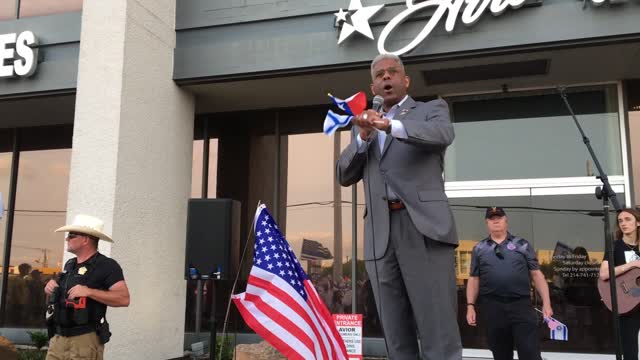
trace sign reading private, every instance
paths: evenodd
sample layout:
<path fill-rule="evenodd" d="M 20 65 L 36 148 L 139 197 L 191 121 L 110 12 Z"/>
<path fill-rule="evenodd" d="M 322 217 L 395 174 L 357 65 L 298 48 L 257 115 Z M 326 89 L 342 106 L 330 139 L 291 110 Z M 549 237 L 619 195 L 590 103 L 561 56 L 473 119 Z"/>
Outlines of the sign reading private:
<path fill-rule="evenodd" d="M 349 360 L 362 360 L 362 314 L 333 314 L 334 321 L 336 325 L 337 329 L 340 333 L 345 344 Z"/>
<path fill-rule="evenodd" d="M 29 31 L 25 31 L 20 33 L 16 33 L 0 34 L 0 78 L 21 77 L 29 77 L 35 73 L 37 66 L 37 48 L 38 42 L 33 32 Z"/>

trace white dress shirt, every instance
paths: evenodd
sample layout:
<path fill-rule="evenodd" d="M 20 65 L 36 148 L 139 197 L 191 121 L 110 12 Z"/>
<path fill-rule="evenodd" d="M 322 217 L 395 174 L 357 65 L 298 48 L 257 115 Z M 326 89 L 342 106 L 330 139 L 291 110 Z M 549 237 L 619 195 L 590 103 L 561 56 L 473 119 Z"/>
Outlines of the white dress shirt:
<path fill-rule="evenodd" d="M 390 108 L 388 112 L 383 113 L 383 118 L 389 119 L 391 128 L 390 135 L 394 137 L 405 139 L 409 137 L 401 121 L 393 119 L 400 106 L 407 100 L 408 96 L 407 94 L 403 99 L 395 105 Z M 384 131 L 377 129 L 378 135 L 378 140 L 380 152 L 382 154 L 387 135 L 388 134 Z M 359 133 L 356 138 L 358 145 L 358 152 L 362 152 L 367 151 L 369 142 L 362 139 Z M 398 195 L 386 185 L 387 199 L 391 200 L 398 199 Z"/>

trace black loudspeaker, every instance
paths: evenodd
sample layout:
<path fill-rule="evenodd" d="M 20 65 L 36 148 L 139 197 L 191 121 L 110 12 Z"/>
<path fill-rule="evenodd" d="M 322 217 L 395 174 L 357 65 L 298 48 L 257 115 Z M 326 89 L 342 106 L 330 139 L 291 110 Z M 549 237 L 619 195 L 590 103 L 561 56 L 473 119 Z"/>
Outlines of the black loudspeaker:
<path fill-rule="evenodd" d="M 235 277 L 238 271 L 240 240 L 240 217 L 241 213 L 240 202 L 230 199 L 190 199 L 188 203 L 188 211 L 185 260 L 185 279 L 227 279 Z"/>

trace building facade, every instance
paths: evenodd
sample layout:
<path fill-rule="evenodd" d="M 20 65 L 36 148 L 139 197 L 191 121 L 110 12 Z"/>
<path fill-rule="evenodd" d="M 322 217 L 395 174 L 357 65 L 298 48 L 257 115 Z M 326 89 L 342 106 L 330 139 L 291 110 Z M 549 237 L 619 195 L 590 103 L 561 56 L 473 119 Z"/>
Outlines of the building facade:
<path fill-rule="evenodd" d="M 535 247 L 551 289 L 554 312 L 569 328 L 569 342 L 550 341 L 541 322 L 540 333 L 545 359 L 606 359 L 613 351 L 610 313 L 602 305 L 594 283 L 604 250 L 601 201 L 594 196 L 598 172 L 558 91 L 562 88 L 624 207 L 640 204 L 640 93 L 640 2 L 633 0 L 548 0 L 438 1 L 330 0 L 321 2 L 228 0 L 222 1 L 64 0 L 48 6 L 34 0 L 6 1 L 0 5 L 0 178 L 2 278 L 0 302 L 0 334 L 18 340 L 25 338 L 25 330 L 40 327 L 44 299 L 42 285 L 59 271 L 67 258 L 62 237 L 51 232 L 80 212 L 104 218 L 115 242 L 99 249 L 122 263 L 132 296 L 130 308 L 109 310 L 114 336 L 106 351 L 109 358 L 171 359 L 180 356 L 195 327 L 195 286 L 183 279 L 187 199 L 191 197 L 233 198 L 242 202 L 242 242 L 247 239 L 255 205 L 260 199 L 270 208 L 300 258 L 304 239 L 329 250 L 332 259 L 303 261 L 331 311 L 364 313 L 365 353 L 382 352 L 381 332 L 362 259 L 364 199 L 362 185 L 341 189 L 334 180 L 335 157 L 350 142 L 348 130 L 329 137 L 322 133 L 322 122 L 329 105 L 328 92 L 342 98 L 368 89 L 370 60 L 381 52 L 400 53 L 411 81 L 410 94 L 417 99 L 445 98 L 450 106 L 457 139 L 447 151 L 444 176 L 461 243 L 456 254 L 462 339 L 466 356 L 491 357 L 480 331 L 464 324 L 464 295 L 472 246 L 487 235 L 482 216 L 487 205 L 506 207 L 511 231 L 528 239 Z M 202 330 L 208 332 L 211 298 L 216 295 L 216 316 L 221 330 L 230 284 L 221 284 L 215 293 L 206 290 Z M 234 321 L 234 331 L 250 333 L 241 321 Z"/>

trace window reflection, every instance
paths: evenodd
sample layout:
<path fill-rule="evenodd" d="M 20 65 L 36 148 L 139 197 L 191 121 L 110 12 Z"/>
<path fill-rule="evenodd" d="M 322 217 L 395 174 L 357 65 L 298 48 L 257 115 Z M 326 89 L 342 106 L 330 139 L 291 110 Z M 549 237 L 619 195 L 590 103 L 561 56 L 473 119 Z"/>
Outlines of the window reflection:
<path fill-rule="evenodd" d="M 338 152 L 348 145 L 348 141 L 343 141 L 338 132 L 336 136 L 328 137 L 321 133 L 289 136 L 287 188 L 286 237 L 315 286 L 320 296 L 332 313 L 351 313 L 353 299 L 351 266 L 352 256 L 352 225 L 351 204 L 343 202 L 345 192 L 350 200 L 350 189 L 342 189 L 335 181 L 334 141 L 338 141 Z M 338 204 L 334 201 L 334 185 L 336 192 Z"/>
<path fill-rule="evenodd" d="M 18 173 L 18 182 L 16 198 L 16 207 L 11 248 L 6 317 L 8 326 L 27 327 L 41 327 L 45 324 L 43 316 L 45 305 L 44 284 L 59 273 L 62 267 L 63 238 L 52 230 L 65 224 L 66 216 L 70 159 L 71 149 L 61 150 L 31 151 L 21 152 Z"/>
<path fill-rule="evenodd" d="M 196 140 L 193 144 L 192 169 L 192 174 L 191 197 L 196 198 L 201 197 L 202 193 L 202 172 L 203 150 L 203 140 Z M 209 150 L 208 196 L 208 198 L 216 198 L 217 172 L 218 146 L 218 139 L 210 139 Z"/>
<path fill-rule="evenodd" d="M 562 344 L 552 341 L 543 341 L 543 349 L 550 351 L 601 352 L 612 351 L 612 330 L 611 314 L 602 304 L 597 288 L 598 270 L 604 254 L 604 235 L 602 217 L 602 203 L 591 194 L 584 195 L 532 196 L 532 207 L 537 208 L 563 209 L 559 211 L 535 211 L 531 213 L 535 235 L 535 244 L 541 264 L 541 269 L 550 283 L 551 298 L 556 316 L 565 319 L 565 324 L 574 330 L 567 344 Z M 611 213 L 611 225 L 616 223 L 615 214 Z M 624 193 L 619 193 L 619 200 L 623 203 Z"/>
<path fill-rule="evenodd" d="M 468 97 L 452 99 L 451 107 L 454 114 L 455 142 L 447 149 L 445 167 L 445 181 L 464 181 L 577 177 L 593 176 L 596 170 L 588 153 L 580 140 L 580 135 L 559 94 L 547 92 L 541 94 L 515 93 L 503 98 Z M 623 172 L 616 86 L 609 86 L 601 89 L 578 89 L 568 93 L 568 98 L 604 169 L 610 175 L 621 175 Z"/>
<path fill-rule="evenodd" d="M 20 18 L 29 17 L 40 16 L 60 13 L 81 11 L 83 0 L 58 0 L 54 1 L 48 0 L 20 0 Z"/>

